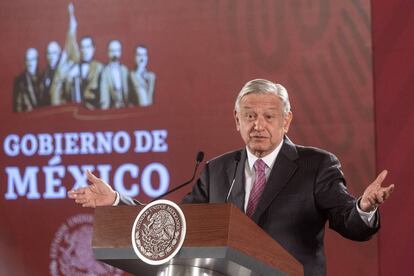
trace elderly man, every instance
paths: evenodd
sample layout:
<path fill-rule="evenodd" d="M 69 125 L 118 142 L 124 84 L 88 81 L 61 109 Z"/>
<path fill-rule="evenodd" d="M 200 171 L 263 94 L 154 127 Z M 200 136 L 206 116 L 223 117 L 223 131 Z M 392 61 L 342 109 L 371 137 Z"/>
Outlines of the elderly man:
<path fill-rule="evenodd" d="M 112 40 L 108 45 L 108 54 L 109 62 L 104 68 L 102 73 L 100 89 L 100 108 L 104 109 L 113 108 L 120 108 L 128 106 L 129 99 L 128 74 L 128 70 L 126 66 L 120 63 L 120 60 L 122 52 L 122 46 L 120 40 Z"/>
<path fill-rule="evenodd" d="M 81 61 L 79 64 L 75 64 L 68 73 L 68 78 L 65 85 L 65 94 L 66 101 L 74 103 L 83 103 L 83 105 L 89 109 L 94 109 L 99 108 L 100 103 L 99 82 L 103 68 L 103 64 L 95 60 L 94 61 L 95 45 L 92 37 L 88 36 L 85 36 L 80 39 L 80 57 Z"/>
<path fill-rule="evenodd" d="M 25 56 L 25 70 L 18 76 L 16 78 L 14 82 L 13 95 L 13 111 L 18 112 L 31 111 L 39 105 L 40 87 L 40 78 L 38 70 L 38 51 L 34 48 L 27 48 Z"/>
<path fill-rule="evenodd" d="M 338 159 L 332 154 L 320 149 L 295 145 L 286 136 L 293 116 L 291 111 L 287 90 L 281 85 L 260 78 L 246 83 L 238 95 L 235 105 L 234 116 L 237 129 L 246 145 L 243 149 L 225 154 L 209 161 L 192 191 L 184 199 L 184 203 L 197 203 L 232 202 L 304 265 L 305 275 L 322 275 L 326 273 L 323 247 L 324 227 L 327 221 L 332 229 L 349 239 L 361 241 L 369 239 L 379 228 L 379 214 L 376 208 L 389 197 L 395 185 L 382 188 L 381 184 L 385 178 L 386 171 L 381 172 L 376 180 L 368 186 L 358 201 L 348 193 Z M 88 174 L 92 185 L 69 194 L 85 207 L 118 203 L 119 197 L 122 203 L 134 205 L 135 201 L 119 195 L 100 179 Z M 237 159 L 241 165 L 234 166 Z M 232 188 L 233 176 L 235 180 Z"/>
<path fill-rule="evenodd" d="M 61 48 L 57 41 L 51 41 L 48 45 L 46 51 L 47 66 L 42 75 L 42 93 L 40 101 L 40 106 L 47 106 L 51 104 L 51 95 L 59 92 L 51 92 L 57 90 L 61 90 L 63 82 L 63 77 L 61 79 L 62 81 L 58 81 L 59 79 L 58 66 L 61 55 Z M 58 85 L 59 89 L 56 89 Z"/>
<path fill-rule="evenodd" d="M 132 103 L 137 105 L 144 106 L 148 106 L 153 104 L 154 100 L 154 91 L 156 76 L 154 72 L 148 71 L 147 67 L 148 61 L 148 51 L 146 47 L 141 45 L 136 48 L 136 57 L 135 55 L 136 66 L 135 70 L 130 72 L 130 84 L 133 95 L 131 95 Z"/>

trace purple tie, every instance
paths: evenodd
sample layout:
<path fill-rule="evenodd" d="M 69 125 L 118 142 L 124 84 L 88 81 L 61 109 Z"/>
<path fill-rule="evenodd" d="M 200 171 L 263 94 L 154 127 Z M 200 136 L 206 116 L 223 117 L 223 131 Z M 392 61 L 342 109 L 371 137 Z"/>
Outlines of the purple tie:
<path fill-rule="evenodd" d="M 253 214 L 256 209 L 259 200 L 262 193 L 264 189 L 266 180 L 265 173 L 266 164 L 265 163 L 262 159 L 257 159 L 254 165 L 256 176 L 252 189 L 250 193 L 249 199 L 246 211 L 246 215 L 250 217 L 252 217 Z"/>

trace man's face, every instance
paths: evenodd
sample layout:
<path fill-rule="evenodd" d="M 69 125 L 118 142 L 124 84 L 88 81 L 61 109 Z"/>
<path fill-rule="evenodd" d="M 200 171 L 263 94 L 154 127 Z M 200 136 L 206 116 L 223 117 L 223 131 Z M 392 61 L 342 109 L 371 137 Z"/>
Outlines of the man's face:
<path fill-rule="evenodd" d="M 36 72 L 38 59 L 38 55 L 37 51 L 33 48 L 29 48 L 26 52 L 25 61 L 26 69 L 30 74 L 34 75 Z"/>
<path fill-rule="evenodd" d="M 120 60 L 122 50 L 121 45 L 119 41 L 111 41 L 108 47 L 108 56 L 110 61 L 116 61 Z"/>
<path fill-rule="evenodd" d="M 61 50 L 59 45 L 55 42 L 51 42 L 48 46 L 46 55 L 48 63 L 51 68 L 55 68 L 59 60 Z"/>
<path fill-rule="evenodd" d="M 95 49 L 93 45 L 92 39 L 88 37 L 89 38 L 83 38 L 80 43 L 81 59 L 85 62 L 89 62 L 92 60 L 94 53 Z"/>
<path fill-rule="evenodd" d="M 279 144 L 288 130 L 292 119 L 292 113 L 290 112 L 283 114 L 283 107 L 281 99 L 277 96 L 273 94 L 251 94 L 253 93 L 245 95 L 241 100 L 239 110 L 234 112 L 237 130 L 240 131 L 241 136 L 250 151 L 255 155 L 259 157 L 265 156 L 273 151 Z"/>
<path fill-rule="evenodd" d="M 141 68 L 145 68 L 148 62 L 148 60 L 147 49 L 142 47 L 138 47 L 136 50 L 136 61 L 137 67 Z"/>

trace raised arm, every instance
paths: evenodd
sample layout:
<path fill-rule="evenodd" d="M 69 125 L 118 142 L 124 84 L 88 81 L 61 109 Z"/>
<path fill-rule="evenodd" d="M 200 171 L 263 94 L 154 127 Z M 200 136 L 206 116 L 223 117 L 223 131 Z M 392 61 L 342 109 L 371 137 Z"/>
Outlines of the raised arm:
<path fill-rule="evenodd" d="M 74 7 L 72 2 L 68 6 L 69 22 L 69 26 L 64 49 L 64 54 L 67 55 L 67 58 L 72 61 L 78 63 L 80 59 L 80 53 L 76 38 L 77 24 L 76 18 L 74 14 Z"/>

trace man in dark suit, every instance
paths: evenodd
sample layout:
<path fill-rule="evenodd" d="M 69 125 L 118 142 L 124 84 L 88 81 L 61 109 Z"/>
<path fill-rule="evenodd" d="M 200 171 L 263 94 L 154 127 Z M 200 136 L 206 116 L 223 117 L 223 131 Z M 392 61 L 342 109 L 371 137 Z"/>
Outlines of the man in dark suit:
<path fill-rule="evenodd" d="M 294 145 L 286 136 L 280 145 L 280 150 L 275 159 L 266 159 L 269 155 L 262 157 L 269 171 L 267 180 L 255 209 L 250 214 L 251 219 L 255 222 L 299 261 L 304 265 L 305 275 L 325 275 L 325 259 L 323 245 L 325 224 L 328 219 L 330 227 L 345 237 L 359 241 L 368 240 L 379 228 L 378 214 L 374 212 L 372 220 L 373 227 L 363 221 L 356 207 L 356 201 L 347 191 L 339 163 L 335 156 L 322 150 Z M 248 149 L 227 153 L 208 162 L 192 192 L 185 197 L 183 201 L 189 203 L 214 203 L 225 202 L 228 194 L 228 202 L 232 202 L 240 209 L 248 214 L 249 198 L 246 182 L 246 178 L 253 180 L 254 163 L 253 159 L 259 159 Z M 241 152 L 240 166 L 234 174 L 237 152 Z M 235 175 L 234 185 L 229 194 L 233 176 Z"/>
<path fill-rule="evenodd" d="M 103 64 L 94 59 L 95 48 L 95 44 L 91 36 L 85 36 L 80 39 L 80 63 L 73 66 L 68 73 L 68 74 L 65 86 L 65 96 L 62 102 L 83 103 L 83 105 L 89 109 L 95 109 L 99 108 L 100 100 L 99 87 L 101 75 L 103 68 Z"/>
<path fill-rule="evenodd" d="M 129 75 L 127 67 L 120 62 L 122 51 L 122 43 L 118 40 L 111 40 L 108 45 L 108 55 L 109 61 L 107 65 L 103 69 L 101 78 L 100 83 L 100 109 L 117 108 L 121 108 L 129 106 L 130 90 L 128 84 L 128 75 Z"/>
<path fill-rule="evenodd" d="M 323 244 L 325 222 L 329 220 L 329 226 L 347 238 L 360 241 L 369 239 L 379 228 L 379 215 L 376 207 L 389 197 L 395 185 L 380 187 L 386 175 L 386 171 L 382 172 L 375 181 L 368 186 L 359 200 L 350 195 L 346 189 L 344 176 L 341 171 L 339 162 L 335 156 L 323 150 L 295 145 L 286 137 L 292 118 L 288 94 L 284 87 L 266 80 L 258 79 L 249 82 L 242 88 L 236 101 L 234 115 L 236 125 L 246 145 L 244 149 L 224 154 L 208 162 L 197 183 L 183 201 L 189 203 L 232 202 L 284 247 L 289 252 L 303 264 L 305 275 L 322 275 L 326 274 Z M 93 207 L 104 203 L 108 205 L 121 201 L 126 204 L 134 204 L 132 200 L 119 195 L 99 179 L 89 174 L 92 185 L 71 193 L 70 196 L 86 207 Z"/>
<path fill-rule="evenodd" d="M 39 106 L 39 98 L 41 89 L 40 76 L 38 68 L 38 51 L 34 48 L 27 48 L 25 56 L 25 70 L 19 75 L 15 78 L 13 90 L 13 112 L 24 112 L 31 111 Z"/>

